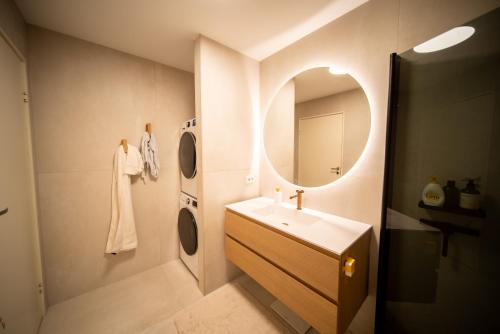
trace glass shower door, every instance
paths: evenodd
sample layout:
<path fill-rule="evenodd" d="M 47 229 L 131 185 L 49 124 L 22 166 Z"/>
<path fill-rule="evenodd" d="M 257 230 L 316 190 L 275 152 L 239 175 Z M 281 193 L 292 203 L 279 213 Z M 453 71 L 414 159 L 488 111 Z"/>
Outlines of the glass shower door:
<path fill-rule="evenodd" d="M 377 313 L 377 332 L 385 333 L 500 333 L 500 317 L 497 310 L 500 299 L 500 174 L 500 8 L 464 25 L 475 28 L 474 35 L 462 43 L 436 52 L 418 53 L 413 50 L 392 56 L 391 99 L 386 168 Z M 429 206 L 422 202 L 422 192 L 431 177 L 436 177 L 442 186 L 453 180 L 459 191 L 465 189 L 469 178 L 473 179 L 480 193 L 480 209 L 463 209 L 451 191 L 444 207 Z"/>

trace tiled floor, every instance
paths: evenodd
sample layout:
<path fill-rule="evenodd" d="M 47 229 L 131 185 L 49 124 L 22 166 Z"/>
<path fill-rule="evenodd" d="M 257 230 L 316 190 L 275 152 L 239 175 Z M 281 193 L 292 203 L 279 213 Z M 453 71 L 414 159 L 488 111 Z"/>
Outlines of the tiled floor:
<path fill-rule="evenodd" d="M 213 292 L 203 297 L 197 286 L 197 282 L 180 261 L 173 261 L 126 279 L 98 289 L 56 305 L 50 308 L 42 324 L 40 334 L 106 334 L 111 333 L 166 334 L 237 333 L 266 333 L 270 334 L 287 333 L 294 333 L 294 330 L 275 314 L 270 307 L 276 299 L 251 279 L 245 275 Z M 310 330 L 308 334 L 316 332 Z"/>
<path fill-rule="evenodd" d="M 259 333 L 274 334 L 292 334 L 284 324 L 272 313 L 265 309 L 263 305 L 256 299 L 250 295 L 248 291 L 239 284 L 237 280 L 225 285 L 204 297 L 173 316 L 173 323 L 178 334 L 205 334 L 209 333 L 220 334 L 255 334 Z M 147 333 L 148 334 L 156 334 L 159 332 Z"/>
<path fill-rule="evenodd" d="M 197 282 L 182 263 L 178 260 L 149 270 L 123 280 L 95 290 L 50 307 L 41 327 L 40 334 L 69 334 L 139 333 L 169 318 L 177 312 L 203 297 L 198 289 Z M 165 330 L 161 333 L 170 333 Z"/>

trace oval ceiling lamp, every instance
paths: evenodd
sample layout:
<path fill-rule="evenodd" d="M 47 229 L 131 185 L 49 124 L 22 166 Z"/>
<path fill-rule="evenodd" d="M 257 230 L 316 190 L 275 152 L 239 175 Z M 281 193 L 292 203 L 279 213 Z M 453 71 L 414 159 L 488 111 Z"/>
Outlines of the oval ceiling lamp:
<path fill-rule="evenodd" d="M 330 66 L 329 69 L 329 73 L 333 74 L 334 75 L 344 75 L 348 73 L 344 70 L 336 66 Z"/>
<path fill-rule="evenodd" d="M 414 51 L 418 53 L 427 53 L 439 51 L 453 46 L 458 44 L 468 39 L 474 34 L 475 30 L 472 26 L 461 26 L 452 29 L 441 34 L 413 48 Z"/>

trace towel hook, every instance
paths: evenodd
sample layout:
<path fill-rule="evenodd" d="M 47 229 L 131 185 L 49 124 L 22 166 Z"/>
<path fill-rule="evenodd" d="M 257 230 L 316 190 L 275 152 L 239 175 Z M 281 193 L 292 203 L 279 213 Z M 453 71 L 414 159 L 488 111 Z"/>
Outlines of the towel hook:
<path fill-rule="evenodd" d="M 128 144 L 127 139 L 122 139 L 121 142 L 121 146 L 122 146 L 125 153 L 127 154 L 128 152 Z"/>
<path fill-rule="evenodd" d="M 147 123 L 146 126 L 146 132 L 150 135 L 151 135 L 152 129 L 152 125 L 151 123 Z"/>

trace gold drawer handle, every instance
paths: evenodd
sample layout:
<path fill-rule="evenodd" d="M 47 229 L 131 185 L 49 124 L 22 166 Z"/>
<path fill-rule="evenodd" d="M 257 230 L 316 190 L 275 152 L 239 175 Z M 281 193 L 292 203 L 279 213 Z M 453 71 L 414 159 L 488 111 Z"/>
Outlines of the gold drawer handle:
<path fill-rule="evenodd" d="M 355 272 L 355 265 L 356 261 L 354 258 L 350 257 L 348 257 L 345 262 L 343 269 L 346 276 L 352 278 Z"/>

